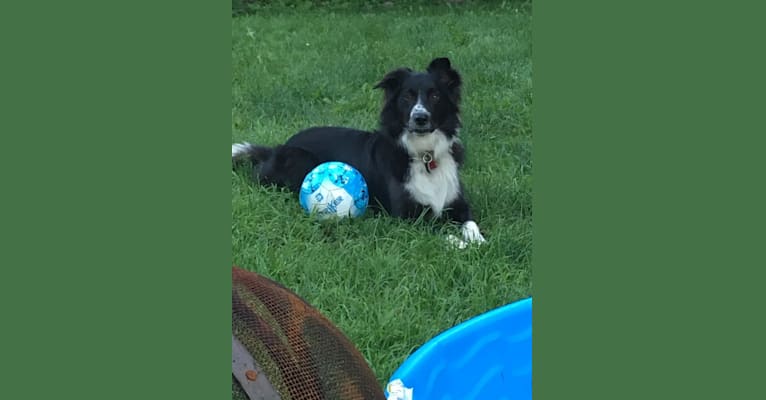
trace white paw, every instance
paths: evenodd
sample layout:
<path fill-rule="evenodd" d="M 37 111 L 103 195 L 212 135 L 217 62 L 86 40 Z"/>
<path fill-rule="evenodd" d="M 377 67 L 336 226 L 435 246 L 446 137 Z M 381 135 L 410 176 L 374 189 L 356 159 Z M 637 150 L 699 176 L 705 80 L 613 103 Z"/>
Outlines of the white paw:
<path fill-rule="evenodd" d="M 469 220 L 463 224 L 462 228 L 463 240 L 469 243 L 476 243 L 481 244 L 486 242 L 485 238 L 484 238 L 479 229 L 478 225 L 473 221 Z"/>
<path fill-rule="evenodd" d="M 460 249 L 464 249 L 473 244 L 480 245 L 487 242 L 481 233 L 477 224 L 473 221 L 466 221 L 462 227 L 462 239 L 454 235 L 448 235 L 447 240 L 450 246 Z"/>
<path fill-rule="evenodd" d="M 232 144 L 232 159 L 238 158 L 239 157 L 245 154 L 249 151 L 252 146 L 252 145 L 246 142 L 242 143 L 236 143 Z"/>
<path fill-rule="evenodd" d="M 446 239 L 448 243 L 451 247 L 460 249 L 464 249 L 469 245 L 466 242 L 454 235 L 449 234 Z"/>

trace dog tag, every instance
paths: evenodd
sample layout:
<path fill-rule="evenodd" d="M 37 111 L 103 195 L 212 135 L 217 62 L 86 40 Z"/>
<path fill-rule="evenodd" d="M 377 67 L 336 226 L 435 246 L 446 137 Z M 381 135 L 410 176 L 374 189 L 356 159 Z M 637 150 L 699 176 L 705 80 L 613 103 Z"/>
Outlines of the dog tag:
<path fill-rule="evenodd" d="M 429 172 L 437 167 L 437 164 L 435 160 L 431 160 L 427 165 L 427 168 Z"/>
<path fill-rule="evenodd" d="M 430 152 L 427 152 L 423 154 L 422 160 L 426 168 L 427 172 L 431 173 L 430 172 L 437 167 L 437 164 Z"/>

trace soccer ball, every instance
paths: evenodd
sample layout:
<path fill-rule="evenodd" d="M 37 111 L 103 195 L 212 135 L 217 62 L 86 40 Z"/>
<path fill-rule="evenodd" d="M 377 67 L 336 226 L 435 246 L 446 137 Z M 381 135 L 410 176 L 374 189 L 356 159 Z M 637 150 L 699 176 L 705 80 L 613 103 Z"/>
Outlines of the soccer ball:
<path fill-rule="evenodd" d="M 307 174 L 302 184 L 299 196 L 300 204 L 306 212 L 322 219 L 333 217 L 359 217 L 365 212 L 369 200 L 367 183 L 361 173 L 351 166 L 342 162 L 332 161 L 320 164 Z"/>

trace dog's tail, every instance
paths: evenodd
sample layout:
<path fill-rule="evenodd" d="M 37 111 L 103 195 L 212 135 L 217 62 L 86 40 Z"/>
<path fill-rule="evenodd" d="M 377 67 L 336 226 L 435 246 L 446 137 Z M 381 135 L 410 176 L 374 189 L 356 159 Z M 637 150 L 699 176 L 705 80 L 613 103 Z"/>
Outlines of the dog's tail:
<path fill-rule="evenodd" d="M 249 160 L 254 164 L 259 164 L 271 158 L 274 153 L 274 149 L 269 147 L 261 146 L 257 146 L 247 142 L 243 142 L 241 143 L 236 143 L 232 144 L 232 162 L 233 164 L 239 161 L 245 160 Z"/>

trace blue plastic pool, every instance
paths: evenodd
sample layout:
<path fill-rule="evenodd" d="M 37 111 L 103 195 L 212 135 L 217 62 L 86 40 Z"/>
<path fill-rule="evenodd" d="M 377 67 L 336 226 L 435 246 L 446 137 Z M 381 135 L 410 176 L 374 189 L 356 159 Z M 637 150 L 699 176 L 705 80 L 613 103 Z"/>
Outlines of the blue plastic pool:
<path fill-rule="evenodd" d="M 412 388 L 412 400 L 532 400 L 532 382 L 532 299 L 528 298 L 490 311 L 469 320 L 444 332 L 427 342 L 407 359 L 391 377 L 390 382 L 400 379 L 406 388 Z"/>

